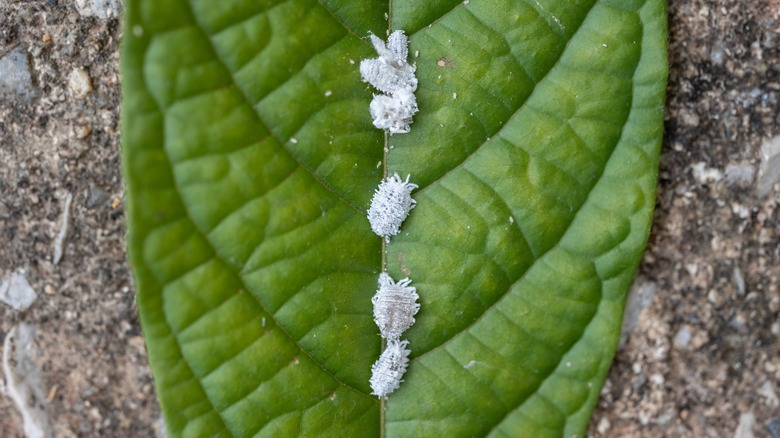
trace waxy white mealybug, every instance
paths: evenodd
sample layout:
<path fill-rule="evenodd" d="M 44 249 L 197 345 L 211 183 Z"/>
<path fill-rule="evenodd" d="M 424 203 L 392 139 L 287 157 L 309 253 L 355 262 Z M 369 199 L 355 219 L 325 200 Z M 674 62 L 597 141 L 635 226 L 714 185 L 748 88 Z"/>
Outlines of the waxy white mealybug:
<path fill-rule="evenodd" d="M 388 395 L 398 388 L 406 371 L 409 361 L 408 357 L 411 351 L 407 349 L 408 341 L 389 340 L 386 348 L 378 360 L 372 365 L 372 375 L 370 379 L 370 385 L 372 389 L 372 394 L 380 397 L 384 397 Z"/>
<path fill-rule="evenodd" d="M 377 293 L 372 297 L 374 319 L 380 330 L 381 336 L 387 339 L 397 339 L 416 322 L 414 316 L 419 310 L 421 305 L 416 301 L 420 298 L 414 287 L 410 286 L 411 279 L 405 278 L 396 283 L 388 274 L 383 272 L 379 276 Z"/>
<path fill-rule="evenodd" d="M 407 90 L 401 90 L 391 96 L 383 95 L 374 95 L 369 107 L 369 111 L 372 118 L 374 126 L 380 129 L 386 130 L 394 134 L 409 132 L 413 116 L 418 110 L 414 94 Z"/>
<path fill-rule="evenodd" d="M 381 182 L 375 192 L 368 213 L 368 218 L 373 231 L 388 242 L 390 237 L 399 233 L 401 224 L 407 217 L 411 209 L 416 205 L 416 201 L 411 198 L 411 192 L 419 186 L 409 182 L 409 174 L 404 182 L 397 173 Z"/>
<path fill-rule="evenodd" d="M 408 40 L 403 31 L 397 30 L 389 36 L 387 44 L 373 34 L 369 35 L 373 45 L 379 56 L 378 58 L 367 59 L 361 60 L 360 69 L 362 78 L 384 94 L 375 95 L 370 105 L 370 113 L 373 119 L 374 126 L 392 134 L 405 133 L 409 132 L 412 121 L 412 117 L 418 110 L 414 92 L 417 87 L 418 81 L 415 75 L 415 67 L 407 62 L 408 52 Z"/>

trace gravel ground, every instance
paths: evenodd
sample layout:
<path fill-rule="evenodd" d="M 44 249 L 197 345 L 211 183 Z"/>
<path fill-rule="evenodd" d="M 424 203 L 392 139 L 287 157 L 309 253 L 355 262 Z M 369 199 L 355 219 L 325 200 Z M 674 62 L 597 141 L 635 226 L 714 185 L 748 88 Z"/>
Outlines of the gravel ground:
<path fill-rule="evenodd" d="M 654 230 L 633 291 L 624 340 L 607 381 L 589 433 L 595 437 L 780 437 L 780 235 L 780 187 L 774 187 L 780 166 L 780 120 L 780 0 L 684 0 L 670 4 L 670 46 L 671 70 L 665 139 Z M 40 370 L 42 394 L 38 398 L 56 436 L 113 437 L 151 437 L 160 433 L 159 413 L 135 310 L 132 286 L 124 251 L 123 189 L 119 171 L 119 77 L 118 72 L 119 0 L 0 0 L 0 278 L 25 278 L 38 296 L 30 308 L 17 310 L 0 302 L 0 343 L 17 323 L 26 322 L 35 328 L 30 357 Z M 8 397 L 0 397 L 0 437 L 23 437 L 22 418 Z M 57 242 L 63 242 L 60 262 L 56 253 Z M 61 232 L 67 215 L 67 233 Z"/>

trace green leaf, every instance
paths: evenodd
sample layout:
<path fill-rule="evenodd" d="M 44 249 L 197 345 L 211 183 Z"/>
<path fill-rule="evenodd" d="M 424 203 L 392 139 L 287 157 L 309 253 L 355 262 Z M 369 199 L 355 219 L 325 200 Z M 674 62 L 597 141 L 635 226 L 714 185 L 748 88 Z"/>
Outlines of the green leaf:
<path fill-rule="evenodd" d="M 139 311 L 168 431 L 174 436 L 389 436 L 582 436 L 614 353 L 626 294 L 646 241 L 652 217 L 663 116 L 666 69 L 666 5 L 664 0 L 437 0 L 416 2 L 408 0 L 127 0 L 123 51 L 123 164 L 127 190 L 129 255 L 137 283 Z M 419 112 L 409 134 L 386 137 L 372 126 L 367 108 L 373 91 L 359 79 L 358 61 L 375 55 L 366 35 L 385 35 L 388 27 L 407 31 L 412 59 L 417 64 Z M 404 384 L 383 403 L 369 393 L 370 368 L 382 349 L 370 304 L 383 263 L 394 278 L 411 277 L 422 299 L 416 325 L 406 333 L 413 353 Z M 412 174 L 417 204 L 401 231 L 385 248 L 364 216 L 375 187 L 386 173 Z"/>

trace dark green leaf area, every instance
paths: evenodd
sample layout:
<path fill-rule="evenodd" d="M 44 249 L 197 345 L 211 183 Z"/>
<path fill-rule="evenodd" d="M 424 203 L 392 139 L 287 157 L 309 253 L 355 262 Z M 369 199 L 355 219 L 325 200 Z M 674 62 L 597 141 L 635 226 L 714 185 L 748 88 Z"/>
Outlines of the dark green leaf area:
<path fill-rule="evenodd" d="M 666 6 L 663 0 L 436 0 L 432 1 L 274 0 L 127 0 L 122 55 L 123 170 L 127 185 L 128 252 L 136 280 L 139 310 L 160 400 L 170 435 L 242 437 L 314 436 L 355 437 L 582 436 L 614 353 L 625 299 L 651 224 L 662 127 L 666 70 Z M 385 37 L 388 26 L 410 35 L 410 61 L 417 65 L 419 110 L 409 134 L 388 136 L 373 127 L 367 107 L 375 90 L 360 80 L 359 62 L 376 54 L 366 38 L 369 32 Z M 422 305 L 415 325 L 406 333 L 413 355 L 404 383 L 384 404 L 370 394 L 368 380 L 382 345 L 370 306 L 383 260 L 394 278 L 412 277 Z M 417 204 L 398 235 L 386 247 L 371 231 L 364 213 L 384 173 L 412 174 Z"/>

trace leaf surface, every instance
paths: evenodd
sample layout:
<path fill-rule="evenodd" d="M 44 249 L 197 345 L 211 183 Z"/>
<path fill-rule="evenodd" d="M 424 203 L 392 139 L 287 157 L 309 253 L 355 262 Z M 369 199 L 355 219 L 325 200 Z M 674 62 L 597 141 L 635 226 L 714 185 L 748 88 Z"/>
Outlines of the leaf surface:
<path fill-rule="evenodd" d="M 383 1 L 127 0 L 123 52 L 123 165 L 127 188 L 129 254 L 138 290 L 138 305 L 159 396 L 169 430 L 173 436 L 387 436 L 582 436 L 617 343 L 625 295 L 641 256 L 651 222 L 662 128 L 666 66 L 666 6 L 664 0 Z M 373 90 L 359 80 L 359 60 L 375 56 L 366 38 L 369 32 L 384 35 L 389 26 L 409 34 L 411 60 L 417 64 L 419 108 L 410 134 L 387 137 L 373 127 L 367 110 Z M 369 393 L 370 368 L 382 349 L 370 304 L 383 263 L 394 278 L 411 277 L 422 299 L 416 325 L 406 333 L 413 354 L 403 385 L 383 404 Z M 385 248 L 364 217 L 374 188 L 386 172 L 413 175 L 417 204 L 401 232 Z"/>

